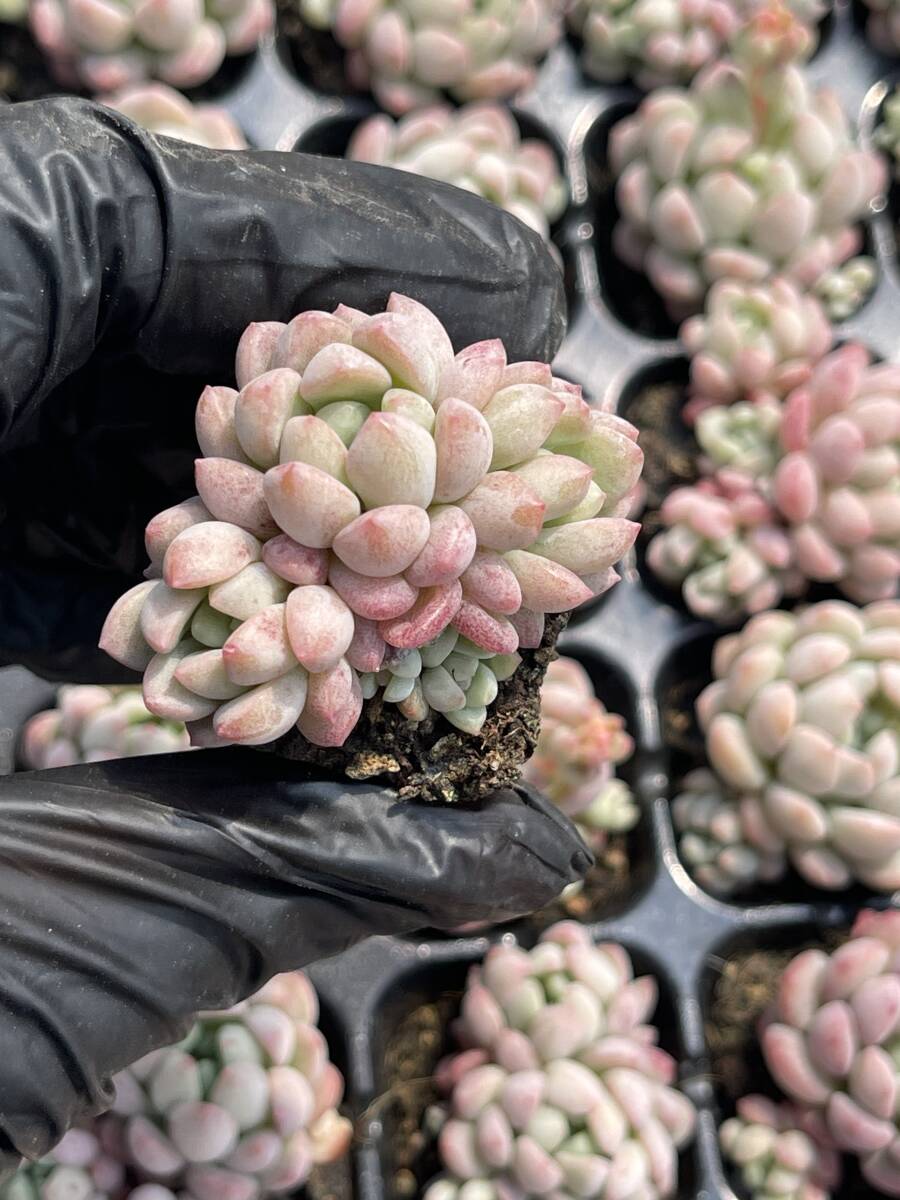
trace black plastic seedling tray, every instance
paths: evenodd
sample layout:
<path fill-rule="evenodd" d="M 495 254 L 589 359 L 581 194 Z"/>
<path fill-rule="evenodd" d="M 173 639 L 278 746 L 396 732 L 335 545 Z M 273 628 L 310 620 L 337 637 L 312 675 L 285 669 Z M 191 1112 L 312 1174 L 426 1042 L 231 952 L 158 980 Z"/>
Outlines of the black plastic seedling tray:
<path fill-rule="evenodd" d="M 832 898 L 791 879 L 726 905 L 693 884 L 679 858 L 668 804 L 683 772 L 698 761 L 699 740 L 689 721 L 693 698 L 708 678 L 713 628 L 689 617 L 676 598 L 647 578 L 638 554 L 625 563 L 622 582 L 607 596 L 574 617 L 559 646 L 588 667 L 602 700 L 626 716 L 637 747 L 624 771 L 642 806 L 642 822 L 627 841 L 631 870 L 613 907 L 588 923 L 596 940 L 620 940 L 632 954 L 638 971 L 652 971 L 659 979 L 661 1042 L 680 1060 L 682 1083 L 699 1108 L 698 1137 L 682 1158 L 679 1200 L 734 1200 L 717 1146 L 717 1127 L 744 1083 L 730 1074 L 719 1047 L 715 995 L 724 969 L 753 951 L 776 954 L 846 929 L 862 904 L 890 902 L 861 892 Z M 489 941 L 514 936 L 533 943 L 541 917 L 472 937 L 376 938 L 310 970 L 323 1001 L 323 1022 L 335 1059 L 347 1075 L 347 1108 L 358 1121 L 348 1180 L 342 1171 L 325 1193 L 351 1200 L 409 1200 L 437 1168 L 430 1141 L 416 1132 L 432 1096 L 428 1074 L 447 1044 L 446 1019 L 454 1012 L 468 966 L 482 955 Z M 608 130 L 641 96 L 635 88 L 594 86 L 579 70 L 576 47 L 566 42 L 547 56 L 534 89 L 517 99 L 516 114 L 526 134 L 544 136 L 555 146 L 569 181 L 571 205 L 555 231 L 566 274 L 571 327 L 555 364 L 559 373 L 583 385 L 592 400 L 634 417 L 638 399 L 649 384 L 683 385 L 686 366 L 674 333 L 642 281 L 616 265 L 609 247 L 614 208 L 605 157 Z M 276 39 L 263 46 L 220 99 L 256 147 L 340 154 L 357 122 L 374 109 L 366 99 L 331 96 L 298 77 L 288 45 Z M 844 0 L 822 24 L 819 50 L 807 69 L 815 83 L 834 87 L 867 142 L 900 67 L 875 55 L 863 37 L 861 13 Z M 838 329 L 839 339 L 859 338 L 881 357 L 894 358 L 900 342 L 900 300 L 893 198 L 868 224 L 868 244 L 879 265 L 879 286 L 858 313 Z M 0 772 L 12 767 L 12 731 L 26 713 L 46 703 L 50 689 L 17 672 L 0 672 Z M 759 1059 L 748 1020 L 745 1061 L 749 1080 L 756 1083 Z M 842 1199 L 873 1194 L 851 1180 L 839 1191 Z"/>

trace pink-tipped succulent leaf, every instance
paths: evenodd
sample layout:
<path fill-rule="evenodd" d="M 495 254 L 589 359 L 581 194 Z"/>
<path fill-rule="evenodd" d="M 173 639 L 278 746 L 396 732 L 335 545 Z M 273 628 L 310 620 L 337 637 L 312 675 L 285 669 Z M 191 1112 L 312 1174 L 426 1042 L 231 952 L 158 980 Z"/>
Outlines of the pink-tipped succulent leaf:
<path fill-rule="evenodd" d="M 750 1200 L 768 1200 L 775 1195 L 790 1200 L 830 1200 L 841 1184 L 841 1164 L 839 1155 L 833 1147 L 813 1137 L 807 1115 L 790 1104 L 776 1102 L 762 1095 L 748 1095 L 737 1101 L 737 1114 L 723 1123 L 720 1129 L 720 1144 L 726 1161 L 734 1166 Z"/>
<path fill-rule="evenodd" d="M 153 133 L 214 149 L 244 150 L 247 144 L 241 132 L 230 116 L 223 108 L 213 105 L 194 104 L 173 88 L 161 83 L 145 83 L 124 88 L 112 94 L 100 98 L 102 103 L 116 110 Z"/>

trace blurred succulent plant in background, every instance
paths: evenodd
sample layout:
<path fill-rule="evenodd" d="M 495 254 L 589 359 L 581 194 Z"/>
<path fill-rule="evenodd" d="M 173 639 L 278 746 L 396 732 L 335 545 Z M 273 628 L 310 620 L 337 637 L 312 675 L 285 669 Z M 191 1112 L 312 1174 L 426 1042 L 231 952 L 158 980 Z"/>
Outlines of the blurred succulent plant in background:
<path fill-rule="evenodd" d="M 900 85 L 887 96 L 882 107 L 881 120 L 875 131 L 875 139 L 878 145 L 890 156 L 892 168 L 895 175 L 900 174 Z"/>
<path fill-rule="evenodd" d="M 152 1052 L 114 1078 L 115 1098 L 111 1112 L 84 1128 L 70 1131 L 46 1159 L 22 1169 L 0 1192 L 0 1200 L 177 1200 L 257 1200 L 299 1191 L 315 1165 L 333 1162 L 346 1153 L 352 1133 L 350 1123 L 337 1112 L 343 1093 L 343 1077 L 330 1060 L 327 1043 L 317 1026 L 318 1002 L 314 989 L 301 972 L 275 976 L 256 995 L 227 1011 L 201 1014 L 183 1042 Z"/>
<path fill-rule="evenodd" d="M 689 776 L 687 798 L 675 801 L 688 864 L 713 863 L 704 873 L 706 886 L 726 891 L 777 875 L 780 860 L 791 865 L 808 881 L 820 889 L 844 889 L 857 880 L 876 890 L 891 891 L 900 886 L 900 811 L 896 802 L 900 785 L 900 601 L 881 601 L 860 609 L 842 601 L 825 601 L 795 613 L 771 611 L 754 616 L 740 632 L 718 639 L 713 654 L 714 681 L 699 695 L 697 710 L 709 763 L 721 782 L 722 808 L 708 799 L 716 794 L 715 781 Z M 704 834 L 705 815 L 710 853 L 704 854 L 695 833 Z M 725 846 L 731 848 L 721 876 L 717 873 Z"/>
<path fill-rule="evenodd" d="M 0 0 L 0 22 L 4 22 L 12 24 L 18 24 L 24 21 L 27 15 L 28 9 L 28 0 Z"/>
<path fill-rule="evenodd" d="M 587 928 L 564 921 L 548 929 L 530 952 L 509 943 L 491 947 L 482 965 L 471 970 L 454 1032 L 462 1050 L 437 1066 L 436 1081 L 448 1100 L 432 1117 L 440 1127 L 438 1150 L 445 1173 L 426 1188 L 425 1200 L 450 1200 L 473 1194 L 488 1200 L 557 1194 L 595 1198 L 644 1196 L 659 1200 L 676 1195 L 679 1151 L 692 1137 L 696 1117 L 691 1102 L 673 1086 L 678 1064 L 657 1045 L 658 1030 L 648 1022 L 657 1004 L 657 985 L 653 976 L 634 977 L 628 953 L 616 943 L 593 945 Z"/>
<path fill-rule="evenodd" d="M 646 89 L 688 82 L 700 69 L 726 55 L 734 38 L 739 34 L 749 17 L 762 6 L 763 0 L 574 0 L 569 9 L 569 24 L 582 43 L 581 62 L 586 73 L 603 83 L 618 83 L 630 78 Z M 829 7 L 820 0 L 787 0 L 789 8 L 810 33 L 804 53 L 812 53 L 817 40 L 816 28 Z"/>
<path fill-rule="evenodd" d="M 347 53 L 347 73 L 353 86 L 371 89 L 380 106 L 397 116 L 434 103 L 445 91 L 458 101 L 508 98 L 534 81 L 536 63 L 563 36 L 562 0 L 442 0 L 299 0 L 301 17 L 312 29 L 329 30 Z"/>
<path fill-rule="evenodd" d="M 803 589 L 803 580 L 791 566 L 791 544 L 777 513 L 749 475 L 732 468 L 722 468 L 694 485 L 676 489 L 667 496 L 658 516 L 666 527 L 654 536 L 647 548 L 647 565 L 665 584 L 681 587 L 684 600 L 692 614 L 717 621 L 727 621 L 772 607 L 786 594 L 795 594 Z"/>
<path fill-rule="evenodd" d="M 791 961 L 782 974 L 775 1003 L 763 1019 L 761 1033 L 763 1056 L 773 1078 L 794 1104 L 808 1112 L 803 1126 L 815 1134 L 817 1142 L 858 1157 L 865 1180 L 880 1194 L 900 1196 L 900 1147 L 897 1110 L 898 1062 L 900 1055 L 900 910 L 862 911 L 855 922 L 850 939 L 831 954 L 818 949 L 804 950 Z"/>
<path fill-rule="evenodd" d="M 847 343 L 811 364 L 795 365 L 802 381 L 782 399 L 765 390 L 750 403 L 707 405 L 707 394 L 694 392 L 697 439 L 705 452 L 699 463 L 704 476 L 696 486 L 678 489 L 667 497 L 659 515 L 667 528 L 651 540 L 646 557 L 650 566 L 665 583 L 681 586 L 690 611 L 715 620 L 728 620 L 778 604 L 782 596 L 799 596 L 813 583 L 830 583 L 859 604 L 894 596 L 900 574 L 900 367 L 871 362 L 868 352 L 857 343 Z"/>
<path fill-rule="evenodd" d="M 758 284 L 780 274 L 807 292 L 857 254 L 863 244 L 859 224 L 886 185 L 881 155 L 859 148 L 835 94 L 812 88 L 794 59 L 808 47 L 808 31 L 786 8 L 770 2 L 751 18 L 736 41 L 733 58 L 706 66 L 687 88 L 662 89 L 646 98 L 635 113 L 613 126 L 608 147 L 620 217 L 614 232 L 614 247 L 622 262 L 646 275 L 676 320 L 701 310 L 710 287 L 723 278 Z"/>
<path fill-rule="evenodd" d="M 690 358 L 689 396 L 682 413 L 686 422 L 692 426 L 699 414 L 709 408 L 742 402 L 771 405 L 808 380 L 815 364 L 832 348 L 833 333 L 829 320 L 816 298 L 805 293 L 790 280 L 781 277 L 756 283 L 727 278 L 713 284 L 707 296 L 703 313 L 687 319 L 678 334 Z"/>
<path fill-rule="evenodd" d="M 32 31 L 61 84 L 106 93 L 155 77 L 178 89 L 202 85 L 218 71 L 227 55 L 243 55 L 253 50 L 274 24 L 274 0 L 30 0 L 29 15 Z"/>
<path fill-rule="evenodd" d="M 866 28 L 866 32 L 874 47 L 885 54 L 892 56 L 900 55 L 900 4 L 895 0 L 863 0 L 869 12 Z"/>
<path fill-rule="evenodd" d="M 566 187 L 553 149 L 539 138 L 521 138 L 515 119 L 503 106 L 488 102 L 468 104 L 455 111 L 448 106 L 436 106 L 412 114 L 396 122 L 381 113 L 366 120 L 355 131 L 347 150 L 347 158 L 389 166 L 460 186 L 500 205 L 549 240 L 551 225 L 562 215 L 567 201 Z"/>
<path fill-rule="evenodd" d="M 435 711 L 467 734 L 479 731 L 501 683 L 516 671 L 520 650 L 541 646 L 545 614 L 564 612 L 602 593 L 618 579 L 613 566 L 632 545 L 639 526 L 624 516 L 644 461 L 635 429 L 620 417 L 588 407 L 578 387 L 554 378 L 545 363 L 508 363 L 500 341 L 484 341 L 455 353 L 438 318 L 414 300 L 394 294 L 386 311 L 372 316 L 340 306 L 333 313 L 305 312 L 286 325 L 270 322 L 249 326 L 236 353 L 238 387 L 207 387 L 197 406 L 197 495 L 156 516 L 147 527 L 148 579 L 119 599 L 107 619 L 100 644 L 119 662 L 144 672 L 144 699 L 150 711 L 169 719 L 196 722 L 211 743 L 263 744 L 296 728 L 314 746 L 341 747 L 376 692 L 416 723 Z"/>
<path fill-rule="evenodd" d="M 56 708 L 36 713 L 26 724 L 21 734 L 20 755 L 23 767 L 35 770 L 149 754 L 174 752 L 191 748 L 189 736 L 182 723 L 156 717 L 145 707 L 139 687 L 114 687 L 95 685 L 70 685 L 59 688 Z"/>
<path fill-rule="evenodd" d="M 623 781 L 614 777 L 614 767 L 629 758 L 633 750 L 633 741 L 626 731 L 622 717 L 607 710 L 596 695 L 589 675 L 576 660 L 562 657 L 549 664 L 541 694 L 541 731 L 535 753 L 525 766 L 523 778 L 551 798 L 575 823 L 594 853 L 602 850 L 610 833 L 625 833 L 637 823 L 640 814 L 631 791 Z"/>
<path fill-rule="evenodd" d="M 736 1116 L 724 1122 L 720 1130 L 720 1142 L 725 1159 L 736 1167 L 746 1195 L 752 1200 L 828 1200 L 841 1184 L 841 1164 L 839 1154 L 829 1145 L 823 1145 L 807 1132 L 808 1119 L 792 1105 L 777 1102 L 760 1095 L 749 1095 L 738 1100 Z"/>
<path fill-rule="evenodd" d="M 116 110 L 153 133 L 214 149 L 238 150 L 248 148 L 240 130 L 225 109 L 214 105 L 194 104 L 174 89 L 159 83 L 146 83 L 127 87 L 110 95 L 100 97 L 100 102 Z"/>

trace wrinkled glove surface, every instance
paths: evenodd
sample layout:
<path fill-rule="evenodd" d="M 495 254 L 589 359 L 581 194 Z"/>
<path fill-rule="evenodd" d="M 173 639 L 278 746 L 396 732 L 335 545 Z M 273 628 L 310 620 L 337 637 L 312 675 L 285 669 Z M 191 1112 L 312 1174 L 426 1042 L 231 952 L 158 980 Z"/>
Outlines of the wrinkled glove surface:
<path fill-rule="evenodd" d="M 513 218 L 462 191 L 372 166 L 265 152 L 214 152 L 146 135 L 120 116 L 84 101 L 69 98 L 11 106 L 0 112 L 0 663 L 23 663 L 56 679 L 100 681 L 125 677 L 94 649 L 107 605 L 138 578 L 145 561 L 141 533 L 150 515 L 192 493 L 193 406 L 203 383 L 230 383 L 236 339 L 251 320 L 286 319 L 309 307 L 382 308 L 391 290 L 405 291 L 436 310 L 458 347 L 487 336 L 503 337 L 511 358 L 550 358 L 565 327 L 561 278 L 539 240 Z M 539 907 L 585 870 L 590 859 L 569 823 L 527 789 L 497 793 L 472 810 L 401 805 L 388 790 L 312 777 L 303 768 L 246 750 L 230 749 L 74 767 L 0 778 L 0 1167 L 46 1152 L 74 1118 L 108 1104 L 110 1075 L 150 1049 L 180 1037 L 195 1010 L 230 1006 L 273 974 L 333 953 L 370 934 L 507 917 Z"/>

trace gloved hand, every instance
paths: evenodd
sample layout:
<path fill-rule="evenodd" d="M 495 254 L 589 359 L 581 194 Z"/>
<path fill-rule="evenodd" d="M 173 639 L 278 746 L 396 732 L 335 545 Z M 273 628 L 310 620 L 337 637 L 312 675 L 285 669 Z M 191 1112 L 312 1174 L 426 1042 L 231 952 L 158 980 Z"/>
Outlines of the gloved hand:
<path fill-rule="evenodd" d="M 72 98 L 9 107 L 0 116 L 0 658 L 87 682 L 123 676 L 93 651 L 105 611 L 143 567 L 142 528 L 151 514 L 192 493 L 193 408 L 201 383 L 230 383 L 236 338 L 250 320 L 285 319 L 311 307 L 382 307 L 390 290 L 402 290 L 432 306 L 458 344 L 500 335 L 514 358 L 550 357 L 563 332 L 561 279 L 539 239 L 512 218 L 462 191 L 371 166 L 277 154 L 213 152 L 148 136 L 114 113 Z M 0 780 L 0 1165 L 45 1153 L 75 1117 L 107 1105 L 109 1076 L 153 1047 L 179 1038 L 196 1009 L 229 1006 L 276 972 L 331 954 L 372 933 L 507 917 L 538 908 L 586 870 L 591 858 L 569 822 L 527 789 L 504 791 L 470 810 L 412 806 L 375 787 L 313 778 L 302 767 L 250 751 L 230 749 L 21 774 Z"/>

